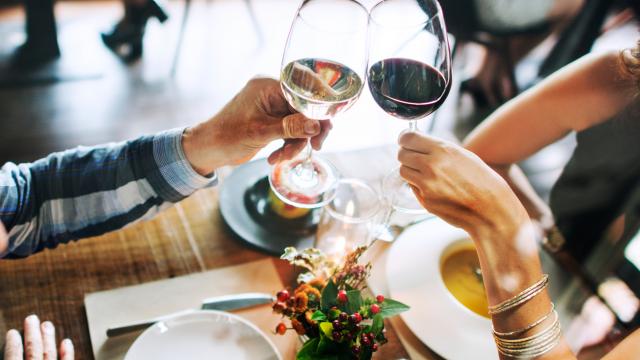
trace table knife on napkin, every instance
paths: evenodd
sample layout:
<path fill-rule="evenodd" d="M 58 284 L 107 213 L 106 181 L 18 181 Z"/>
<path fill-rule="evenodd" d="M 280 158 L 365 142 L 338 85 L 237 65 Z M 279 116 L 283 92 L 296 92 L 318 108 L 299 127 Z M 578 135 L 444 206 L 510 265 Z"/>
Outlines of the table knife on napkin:
<path fill-rule="evenodd" d="M 270 303 L 275 300 L 272 295 L 261 293 L 243 293 L 203 299 L 200 310 L 214 310 L 227 311 L 241 309 Z M 158 322 L 166 320 L 179 315 L 196 311 L 196 309 L 187 309 L 182 311 L 130 324 L 108 328 L 106 332 L 107 337 L 113 337 L 136 331 L 145 329 Z"/>

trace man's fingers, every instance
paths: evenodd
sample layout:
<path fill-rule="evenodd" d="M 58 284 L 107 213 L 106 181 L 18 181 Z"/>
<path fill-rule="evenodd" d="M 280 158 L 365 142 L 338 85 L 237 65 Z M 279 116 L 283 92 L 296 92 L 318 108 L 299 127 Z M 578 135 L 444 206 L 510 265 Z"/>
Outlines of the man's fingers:
<path fill-rule="evenodd" d="M 43 343 L 43 360 L 57 360 L 57 354 L 55 334 L 55 329 L 52 323 L 48 321 L 46 321 L 41 324 L 41 328 Z"/>
<path fill-rule="evenodd" d="M 60 360 L 74 360 L 74 347 L 72 341 L 69 339 L 64 339 L 61 343 L 59 348 Z"/>
<path fill-rule="evenodd" d="M 282 161 L 291 159 L 296 156 L 299 152 L 303 150 L 306 144 L 307 140 L 305 139 L 290 139 L 286 140 L 283 146 L 269 155 L 268 160 L 269 164 L 274 164 Z"/>
<path fill-rule="evenodd" d="M 4 360 L 24 360 L 22 341 L 20 334 L 16 329 L 12 329 L 7 332 L 6 336 L 4 354 Z"/>
<path fill-rule="evenodd" d="M 281 137 L 285 139 L 290 139 L 307 138 L 315 136 L 319 134 L 321 130 L 320 121 L 309 119 L 298 113 L 285 116 L 282 120 L 282 132 Z"/>
<path fill-rule="evenodd" d="M 443 145 L 443 141 L 437 138 L 427 135 L 417 133 L 417 132 L 406 131 L 401 133 L 399 137 L 398 142 L 401 147 L 421 153 L 425 154 L 429 154 L 438 148 Z"/>
<path fill-rule="evenodd" d="M 321 120 L 323 121 L 319 121 L 321 129 L 320 134 L 311 138 L 310 143 L 311 141 L 312 148 L 316 150 L 320 150 L 321 149 L 324 142 L 333 126 L 330 120 Z"/>
<path fill-rule="evenodd" d="M 40 321 L 36 315 L 30 315 L 25 319 L 24 324 L 24 335 L 25 359 L 32 360 L 43 360 L 43 343 L 42 334 L 40 328 Z"/>
<path fill-rule="evenodd" d="M 409 184 L 413 185 L 417 185 L 421 178 L 422 178 L 422 174 L 418 171 L 409 167 L 405 166 L 401 166 L 399 170 L 399 172 L 402 178 L 406 180 Z"/>

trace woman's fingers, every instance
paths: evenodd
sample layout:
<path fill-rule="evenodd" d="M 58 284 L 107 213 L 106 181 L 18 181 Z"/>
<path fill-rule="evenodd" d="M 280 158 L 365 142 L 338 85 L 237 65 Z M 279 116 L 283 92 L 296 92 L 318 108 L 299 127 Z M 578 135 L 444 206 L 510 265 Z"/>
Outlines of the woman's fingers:
<path fill-rule="evenodd" d="M 23 352 L 22 339 L 19 332 L 14 329 L 12 329 L 7 332 L 6 336 L 4 354 L 4 360 L 23 360 L 24 358 Z"/>
<path fill-rule="evenodd" d="M 55 335 L 55 328 L 51 322 L 46 321 L 41 324 L 41 328 L 43 344 L 43 360 L 56 360 L 57 358 L 56 340 Z"/>
<path fill-rule="evenodd" d="M 34 360 L 43 360 L 43 343 L 42 334 L 40 328 L 40 321 L 36 315 L 30 315 L 25 319 L 24 324 L 24 335 L 25 355 L 25 359 Z"/>
<path fill-rule="evenodd" d="M 60 360 L 74 360 L 74 347 L 72 341 L 69 339 L 65 339 L 61 342 L 59 352 L 60 356 Z"/>
<path fill-rule="evenodd" d="M 410 150 L 425 154 L 429 154 L 432 153 L 443 145 L 443 141 L 437 138 L 427 135 L 409 131 L 404 131 L 399 137 L 398 142 L 401 147 Z"/>

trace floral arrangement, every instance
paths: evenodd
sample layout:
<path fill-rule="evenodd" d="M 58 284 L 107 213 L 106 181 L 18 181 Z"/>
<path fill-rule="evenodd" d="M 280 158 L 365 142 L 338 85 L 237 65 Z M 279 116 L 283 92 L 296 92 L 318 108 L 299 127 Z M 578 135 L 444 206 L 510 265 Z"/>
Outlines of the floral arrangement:
<path fill-rule="evenodd" d="M 298 287 L 291 293 L 285 289 L 277 293 L 277 299 L 272 308 L 275 313 L 289 319 L 291 327 L 281 321 L 276 327 L 276 333 L 283 335 L 290 330 L 295 331 L 305 343 L 296 355 L 298 360 L 341 359 L 370 359 L 380 346 L 386 343 L 384 324 L 384 318 L 396 315 L 409 309 L 406 305 L 380 295 L 373 298 L 362 295 L 371 269 L 371 264 L 362 265 L 357 262 L 367 247 L 360 247 L 347 255 L 343 264 L 338 264 L 328 259 L 321 251 L 311 248 L 300 252 L 293 248 L 287 248 L 281 258 L 287 260 L 295 267 L 303 269 L 298 278 Z"/>

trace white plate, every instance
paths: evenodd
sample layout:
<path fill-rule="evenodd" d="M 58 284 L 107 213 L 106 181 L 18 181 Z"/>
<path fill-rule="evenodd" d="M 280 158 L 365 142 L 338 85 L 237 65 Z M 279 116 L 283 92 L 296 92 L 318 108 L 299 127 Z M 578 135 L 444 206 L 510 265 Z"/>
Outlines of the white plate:
<path fill-rule="evenodd" d="M 273 344 L 255 325 L 236 315 L 219 311 L 207 310 L 202 310 L 196 312 L 180 315 L 169 320 L 157 323 L 143 332 L 137 339 L 126 354 L 125 360 L 140 360 L 187 359 L 191 360 L 208 359 L 214 359 L 281 360 L 281 357 Z"/>
<path fill-rule="evenodd" d="M 423 343 L 443 357 L 450 360 L 487 359 L 498 359 L 498 354 L 493 341 L 491 324 L 490 320 L 475 313 L 465 307 L 447 290 L 440 274 L 441 254 L 450 246 L 461 241 L 470 241 L 468 234 L 462 230 L 452 226 L 440 219 L 434 218 L 406 229 L 395 242 L 390 250 L 387 260 L 387 280 L 391 297 L 410 306 L 410 310 L 400 315 L 411 330 Z"/>

